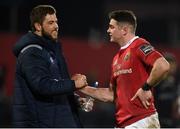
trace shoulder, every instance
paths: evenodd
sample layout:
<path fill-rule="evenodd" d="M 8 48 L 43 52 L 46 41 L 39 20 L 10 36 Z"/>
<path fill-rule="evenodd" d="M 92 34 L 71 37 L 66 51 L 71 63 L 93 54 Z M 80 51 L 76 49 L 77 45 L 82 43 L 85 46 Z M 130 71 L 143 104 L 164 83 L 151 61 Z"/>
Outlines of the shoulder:
<path fill-rule="evenodd" d="M 21 53 L 23 53 L 28 50 L 32 49 L 33 51 L 33 49 L 37 50 L 35 49 L 42 50 L 43 50 L 43 47 L 39 45 L 35 44 L 32 44 L 28 45 L 21 50 Z"/>
<path fill-rule="evenodd" d="M 142 38 L 136 38 L 138 39 L 134 40 L 133 46 L 136 48 L 137 48 L 144 45 L 151 45 L 148 41 Z"/>
<path fill-rule="evenodd" d="M 135 42 L 134 45 L 135 50 L 145 55 L 147 55 L 155 50 L 153 46 L 146 40 L 142 38 L 138 38 L 138 39 L 133 42 Z"/>
<path fill-rule="evenodd" d="M 30 44 L 32 45 L 29 45 L 23 48 L 21 51 L 20 57 L 23 58 L 34 58 L 32 59 L 37 58 L 47 58 L 48 54 L 49 53 L 45 50 L 46 49 L 42 47 L 42 46 L 34 44 Z"/>

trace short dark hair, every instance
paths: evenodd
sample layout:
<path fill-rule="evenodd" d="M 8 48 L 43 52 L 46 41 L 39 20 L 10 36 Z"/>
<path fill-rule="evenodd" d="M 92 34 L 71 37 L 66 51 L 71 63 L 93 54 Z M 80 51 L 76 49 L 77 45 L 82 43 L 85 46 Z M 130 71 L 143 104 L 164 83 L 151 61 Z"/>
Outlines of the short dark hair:
<path fill-rule="evenodd" d="M 124 22 L 128 23 L 133 26 L 133 31 L 135 32 L 137 25 L 136 17 L 134 13 L 132 11 L 128 10 L 115 10 L 117 11 L 113 11 L 109 13 L 109 19 L 113 19 L 117 21 L 118 22 Z"/>
<path fill-rule="evenodd" d="M 32 31 L 35 31 L 34 23 L 38 23 L 42 24 L 42 22 L 43 22 L 46 15 L 49 14 L 56 14 L 56 10 L 53 6 L 49 5 L 39 5 L 35 7 L 34 7 L 31 12 L 30 16 L 31 26 Z"/>

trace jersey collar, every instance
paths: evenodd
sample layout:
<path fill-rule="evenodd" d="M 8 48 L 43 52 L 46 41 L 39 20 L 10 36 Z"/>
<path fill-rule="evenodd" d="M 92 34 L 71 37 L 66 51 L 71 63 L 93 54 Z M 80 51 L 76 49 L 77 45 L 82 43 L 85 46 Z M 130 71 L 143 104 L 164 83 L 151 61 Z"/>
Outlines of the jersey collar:
<path fill-rule="evenodd" d="M 130 41 L 128 41 L 126 45 L 120 48 L 120 50 L 125 49 L 136 39 L 140 37 L 138 36 L 133 37 Z"/>

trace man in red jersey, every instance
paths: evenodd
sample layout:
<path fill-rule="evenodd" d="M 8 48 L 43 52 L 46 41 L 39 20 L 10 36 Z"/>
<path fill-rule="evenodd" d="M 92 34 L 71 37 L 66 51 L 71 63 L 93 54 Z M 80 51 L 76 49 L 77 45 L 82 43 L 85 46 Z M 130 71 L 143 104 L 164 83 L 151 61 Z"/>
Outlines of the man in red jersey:
<path fill-rule="evenodd" d="M 80 90 L 84 93 L 102 101 L 106 102 L 110 101 L 110 102 L 114 101 L 116 109 L 115 115 L 116 119 L 116 127 L 135 128 L 160 128 L 158 117 L 154 104 L 154 99 L 152 94 L 152 90 L 154 86 L 160 82 L 169 71 L 169 64 L 166 60 L 148 41 L 135 35 L 136 28 L 137 24 L 136 21 L 136 17 L 132 11 L 126 10 L 118 10 L 110 13 L 109 16 L 110 21 L 109 23 L 109 27 L 107 31 L 110 36 L 110 41 L 112 42 L 119 43 L 120 49 L 113 59 L 112 66 L 112 73 L 109 88 L 95 88 L 88 86 Z"/>

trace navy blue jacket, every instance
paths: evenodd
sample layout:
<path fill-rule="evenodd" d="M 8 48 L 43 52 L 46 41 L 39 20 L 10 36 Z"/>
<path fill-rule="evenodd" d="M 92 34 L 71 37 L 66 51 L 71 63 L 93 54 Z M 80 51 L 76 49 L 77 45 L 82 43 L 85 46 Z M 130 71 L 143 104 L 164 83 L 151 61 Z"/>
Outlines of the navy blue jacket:
<path fill-rule="evenodd" d="M 74 96 L 75 86 L 74 81 L 70 80 L 68 72 L 67 67 L 61 48 L 60 44 L 49 39 L 45 37 L 41 37 L 31 32 L 29 32 L 20 39 L 16 44 L 13 50 L 14 53 L 17 58 L 16 67 L 15 81 L 15 85 L 13 99 L 13 127 L 81 127 L 80 121 L 78 115 L 78 105 L 76 97 Z M 26 47 L 30 45 L 35 45 L 40 47 Z M 25 51 L 24 48 L 27 48 Z"/>

